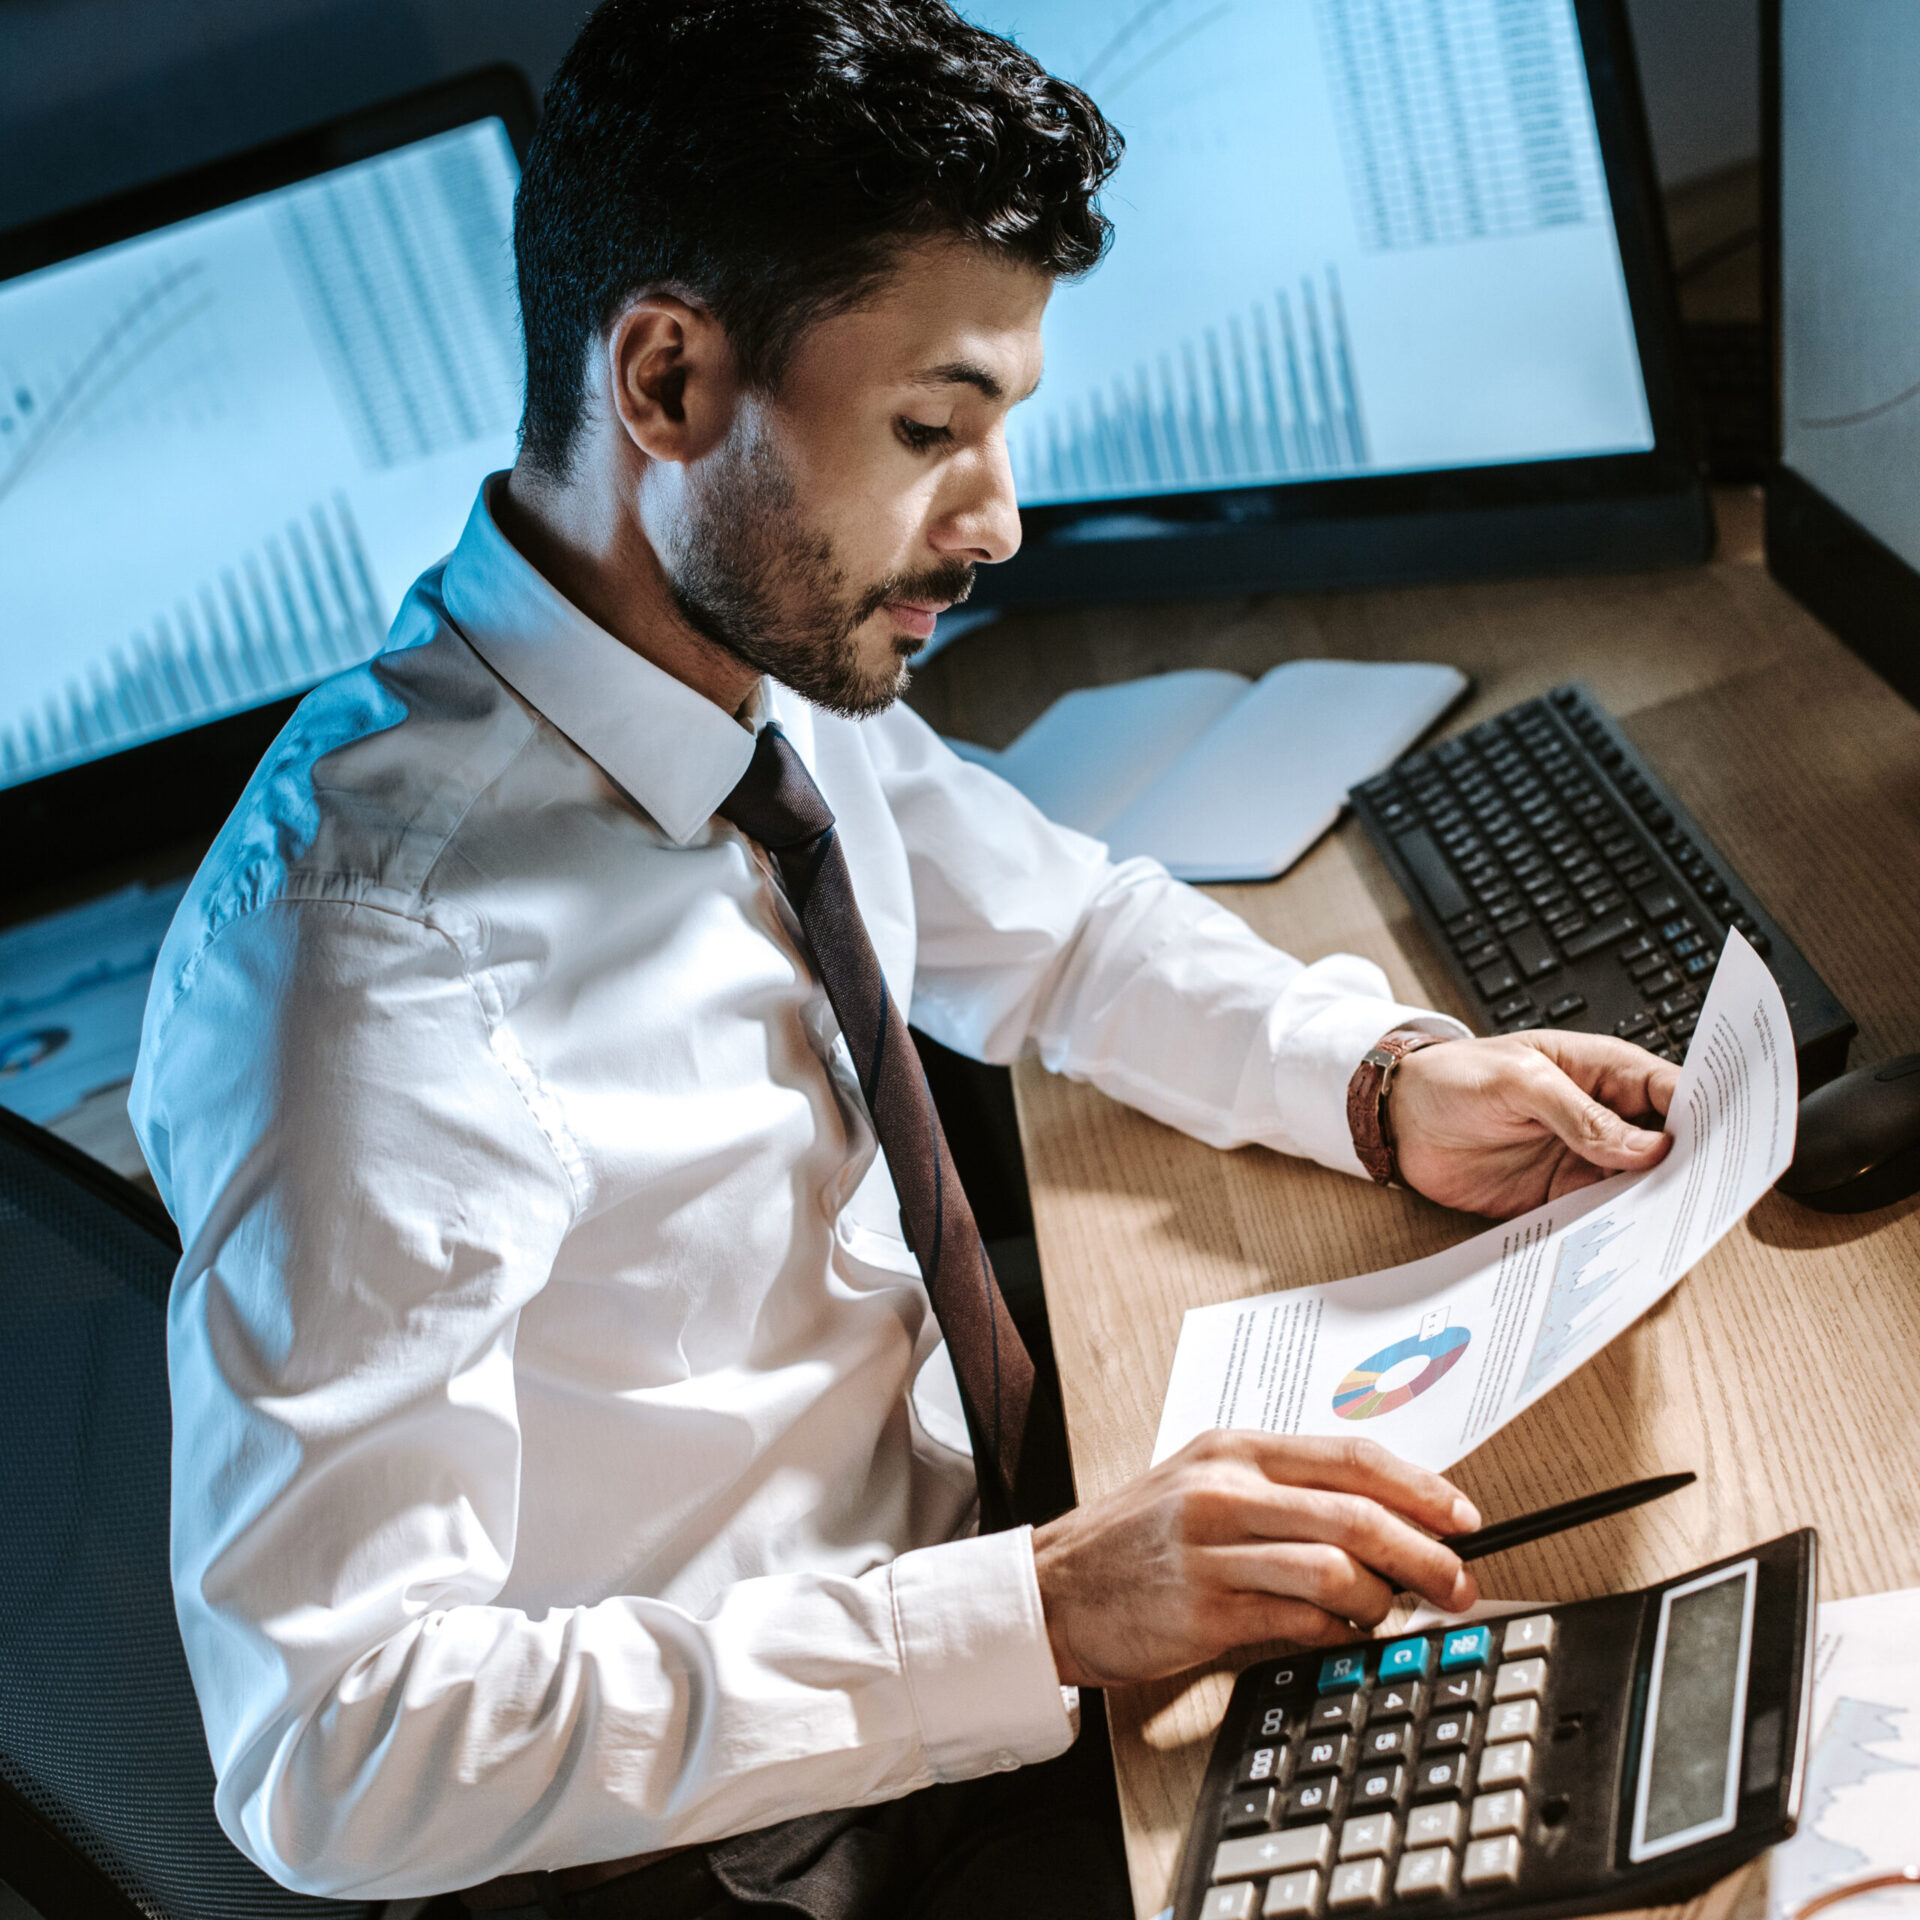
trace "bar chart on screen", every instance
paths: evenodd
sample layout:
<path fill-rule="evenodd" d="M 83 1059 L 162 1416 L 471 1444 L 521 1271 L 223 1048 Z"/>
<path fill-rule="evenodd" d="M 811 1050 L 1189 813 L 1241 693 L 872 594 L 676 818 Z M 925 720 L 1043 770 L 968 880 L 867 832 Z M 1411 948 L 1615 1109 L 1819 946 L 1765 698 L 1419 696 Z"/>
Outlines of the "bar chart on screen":
<path fill-rule="evenodd" d="M 61 693 L 0 729 L 0 785 L 9 785 L 299 691 L 324 676 L 365 659 L 381 646 L 386 624 L 349 501 L 340 493 L 299 518 L 170 608 L 68 681 Z"/>
<path fill-rule="evenodd" d="M 1131 381 L 1117 377 L 1109 389 L 1018 415 L 1008 435 L 1016 483 L 1023 497 L 1156 493 L 1180 486 L 1355 471 L 1368 465 L 1367 435 L 1338 273 L 1330 266 L 1318 277 L 1308 277 L 1137 364 Z"/>

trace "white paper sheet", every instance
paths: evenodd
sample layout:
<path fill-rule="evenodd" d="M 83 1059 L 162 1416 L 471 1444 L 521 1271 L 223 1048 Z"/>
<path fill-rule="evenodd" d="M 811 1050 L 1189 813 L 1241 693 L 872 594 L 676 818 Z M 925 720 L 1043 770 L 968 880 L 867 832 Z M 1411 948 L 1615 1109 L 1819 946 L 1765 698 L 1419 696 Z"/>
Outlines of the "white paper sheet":
<path fill-rule="evenodd" d="M 1156 1464 L 1211 1427 L 1326 1436 L 1362 1434 L 1433 1470 L 1448 1467 L 1579 1367 L 1661 1298 L 1757 1201 L 1793 1158 L 1797 1079 L 1789 1017 L 1771 973 L 1744 939 L 1730 931 L 1667 1120 L 1675 1146 L 1651 1173 L 1612 1178 L 1416 1263 L 1353 1278 L 1192 1310 L 1185 1316 L 1153 1456 Z"/>
<path fill-rule="evenodd" d="M 1811 1743 L 1798 1832 L 1769 1856 L 1769 1914 L 1780 1920 L 1824 1888 L 1920 1860 L 1915 1813 L 1920 1810 L 1920 1588 L 1824 1603 L 1818 1613 Z M 1920 1911 L 1920 1888 L 1885 1892 L 1855 1911 L 1846 1906 L 1848 1920 Z"/>

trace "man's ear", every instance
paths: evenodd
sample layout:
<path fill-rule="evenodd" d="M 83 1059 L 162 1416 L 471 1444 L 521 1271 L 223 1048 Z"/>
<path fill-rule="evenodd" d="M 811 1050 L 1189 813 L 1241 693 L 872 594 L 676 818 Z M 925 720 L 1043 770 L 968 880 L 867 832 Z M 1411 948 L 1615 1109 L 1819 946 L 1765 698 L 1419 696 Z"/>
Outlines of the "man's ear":
<path fill-rule="evenodd" d="M 736 359 L 723 327 L 709 310 L 669 294 L 649 294 L 633 301 L 617 316 L 607 336 L 606 363 L 614 413 L 631 444 L 651 459 L 683 465 L 702 456 L 722 440 L 731 425 L 742 389 Z"/>

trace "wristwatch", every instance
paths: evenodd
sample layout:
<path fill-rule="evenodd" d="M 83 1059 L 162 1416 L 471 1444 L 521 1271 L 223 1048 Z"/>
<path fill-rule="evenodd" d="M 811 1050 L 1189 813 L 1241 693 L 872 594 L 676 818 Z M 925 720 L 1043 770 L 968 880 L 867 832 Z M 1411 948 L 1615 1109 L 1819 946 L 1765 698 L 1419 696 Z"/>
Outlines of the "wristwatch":
<path fill-rule="evenodd" d="M 1401 1185 L 1387 1103 L 1394 1074 L 1401 1060 L 1411 1053 L 1451 1037 L 1402 1028 L 1391 1031 L 1366 1052 L 1350 1080 L 1347 1095 L 1347 1115 L 1353 1146 L 1363 1167 L 1376 1183 L 1386 1186 Z"/>

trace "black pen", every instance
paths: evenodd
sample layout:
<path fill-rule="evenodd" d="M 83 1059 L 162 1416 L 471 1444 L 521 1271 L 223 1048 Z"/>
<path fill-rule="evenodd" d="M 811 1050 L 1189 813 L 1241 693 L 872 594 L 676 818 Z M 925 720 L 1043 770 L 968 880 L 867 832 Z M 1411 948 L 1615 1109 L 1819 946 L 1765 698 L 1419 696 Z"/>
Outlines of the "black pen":
<path fill-rule="evenodd" d="M 1694 1483 L 1697 1476 L 1691 1471 L 1651 1477 L 1467 1532 L 1441 1537 L 1441 1543 L 1464 1561 L 1476 1559 L 1612 1515 L 1662 1497 Z"/>

